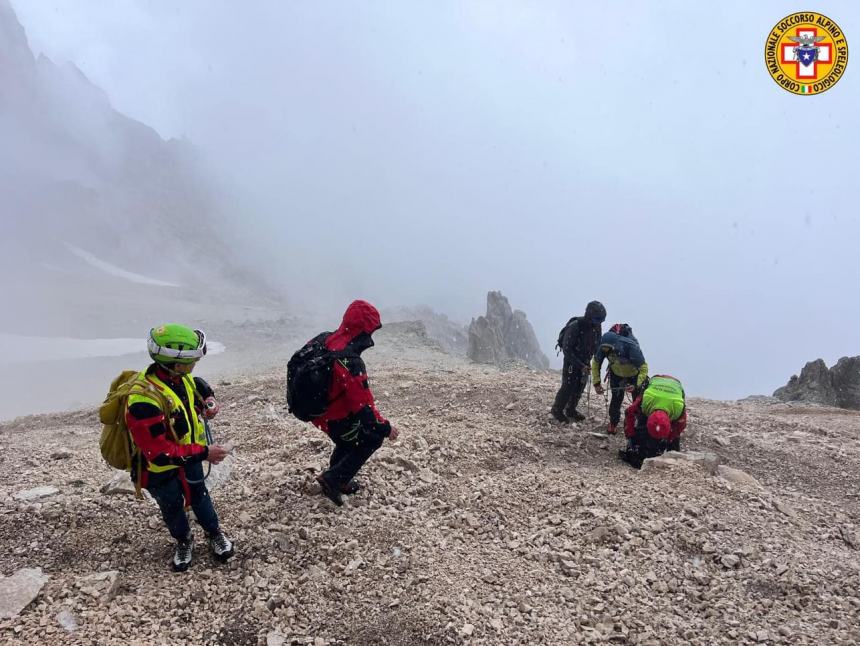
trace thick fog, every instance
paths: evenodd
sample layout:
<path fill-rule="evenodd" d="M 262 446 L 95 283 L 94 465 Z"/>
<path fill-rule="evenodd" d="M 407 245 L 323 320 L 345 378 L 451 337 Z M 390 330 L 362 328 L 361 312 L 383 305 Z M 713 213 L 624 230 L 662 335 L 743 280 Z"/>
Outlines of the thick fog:
<path fill-rule="evenodd" d="M 860 89 L 855 61 L 837 87 L 817 97 L 794 96 L 770 80 L 763 61 L 764 40 L 776 21 L 798 8 L 795 3 L 586 2 L 212 2 L 201 0 L 11 1 L 35 53 L 76 64 L 117 110 L 153 128 L 164 138 L 188 140 L 208 164 L 230 224 L 241 240 L 229 251 L 267 276 L 299 306 L 329 311 L 359 296 L 387 306 L 425 304 L 463 322 L 483 311 L 487 290 L 499 289 L 528 314 L 548 355 L 560 326 L 594 298 L 606 304 L 610 320 L 632 323 L 653 372 L 675 373 L 695 395 L 725 399 L 772 391 L 809 360 L 860 354 L 857 250 L 860 228 L 856 161 L 860 146 Z M 820 9 L 842 26 L 850 45 L 860 42 L 860 4 L 831 1 Z"/>

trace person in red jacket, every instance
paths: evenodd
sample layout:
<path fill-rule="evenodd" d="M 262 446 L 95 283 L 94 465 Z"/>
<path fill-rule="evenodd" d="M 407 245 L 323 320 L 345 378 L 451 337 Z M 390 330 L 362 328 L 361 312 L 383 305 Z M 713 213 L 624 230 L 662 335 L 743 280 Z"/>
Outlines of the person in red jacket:
<path fill-rule="evenodd" d="M 645 459 L 657 456 L 667 451 L 680 451 L 680 439 L 687 426 L 687 409 L 684 388 L 679 380 L 669 375 L 656 375 L 648 381 L 648 385 L 627 409 L 625 420 L 625 435 L 628 441 L 626 448 L 619 451 L 619 458 L 639 469 Z"/>
<path fill-rule="evenodd" d="M 339 328 L 326 339 L 325 344 L 329 350 L 344 353 L 334 363 L 327 408 L 323 415 L 312 420 L 313 424 L 328 434 L 334 445 L 328 469 L 317 477 L 323 493 L 338 506 L 344 504 L 341 495 L 358 492 L 359 486 L 354 477 L 369 458 L 382 444 L 385 438 L 395 440 L 399 432 L 381 414 L 376 407 L 361 353 L 374 345 L 372 335 L 381 325 L 380 314 L 374 306 L 362 299 L 349 304 Z"/>

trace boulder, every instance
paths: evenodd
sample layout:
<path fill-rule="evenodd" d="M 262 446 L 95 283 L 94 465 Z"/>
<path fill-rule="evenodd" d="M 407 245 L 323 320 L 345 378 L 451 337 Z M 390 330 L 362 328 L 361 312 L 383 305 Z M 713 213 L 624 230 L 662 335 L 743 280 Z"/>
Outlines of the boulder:
<path fill-rule="evenodd" d="M 207 488 L 210 492 L 215 490 L 227 483 L 231 477 L 234 464 L 235 466 L 236 457 L 234 453 L 230 453 L 218 465 L 211 465 L 211 470 L 209 470 L 208 463 L 204 468 L 204 474 L 208 473 L 206 480 L 206 484 Z"/>
<path fill-rule="evenodd" d="M 709 474 L 714 475 L 722 461 L 721 457 L 714 453 L 695 451 L 685 452 L 669 451 L 659 456 L 644 460 L 641 471 L 646 472 L 664 469 L 669 469 L 686 465 L 692 465 L 700 467 Z"/>
<path fill-rule="evenodd" d="M 128 472 L 116 470 L 112 479 L 100 488 L 100 492 L 106 495 L 135 495 L 135 485 L 132 481 Z"/>
<path fill-rule="evenodd" d="M 15 617 L 36 598 L 45 584 L 49 579 L 48 575 L 43 574 L 41 568 L 25 568 L 19 570 L 9 577 L 0 577 L 0 619 L 10 619 Z"/>
<path fill-rule="evenodd" d="M 60 491 L 56 487 L 50 486 L 41 486 L 38 487 L 22 491 L 15 494 L 14 499 L 25 502 L 32 501 L 51 496 L 56 494 Z"/>
<path fill-rule="evenodd" d="M 524 312 L 512 309 L 506 297 L 499 292 L 490 291 L 487 296 L 487 306 L 486 315 L 473 319 L 469 327 L 467 357 L 478 363 L 487 363 L 501 366 L 513 361 L 520 361 L 535 369 L 548 369 L 549 361 L 540 348 L 536 335 Z"/>
<path fill-rule="evenodd" d="M 756 478 L 741 470 L 723 465 L 718 465 L 716 469 L 716 474 L 720 477 L 732 483 L 749 485 L 757 487 L 761 487 L 761 485 Z"/>
<path fill-rule="evenodd" d="M 97 573 L 78 578 L 75 585 L 81 592 L 103 603 L 109 602 L 115 597 L 120 585 L 119 572 L 115 570 L 110 570 Z"/>

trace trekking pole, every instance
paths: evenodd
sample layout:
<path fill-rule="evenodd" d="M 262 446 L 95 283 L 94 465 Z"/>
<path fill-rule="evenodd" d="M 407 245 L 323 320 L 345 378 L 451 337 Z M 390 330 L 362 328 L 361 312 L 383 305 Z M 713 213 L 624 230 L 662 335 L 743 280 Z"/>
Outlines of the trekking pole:
<path fill-rule="evenodd" d="M 587 387 L 587 403 L 586 408 L 589 416 L 590 414 L 591 416 L 590 403 L 590 394 L 592 387 L 590 381 L 590 380 L 586 374 L 585 380 L 586 379 L 587 384 L 586 389 Z"/>

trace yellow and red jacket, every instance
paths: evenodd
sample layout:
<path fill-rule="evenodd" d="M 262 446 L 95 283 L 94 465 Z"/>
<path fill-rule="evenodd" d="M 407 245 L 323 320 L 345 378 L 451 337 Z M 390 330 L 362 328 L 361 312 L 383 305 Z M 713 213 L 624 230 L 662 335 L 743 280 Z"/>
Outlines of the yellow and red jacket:
<path fill-rule="evenodd" d="M 126 410 L 126 422 L 135 444 L 146 460 L 146 469 L 153 473 L 161 473 L 177 469 L 187 464 L 202 461 L 208 457 L 208 450 L 205 427 L 201 414 L 201 401 L 212 394 L 211 388 L 201 379 L 185 375 L 175 378 L 154 363 L 145 371 L 139 374 L 138 379 L 145 380 L 157 388 L 171 410 L 163 410 L 163 404 L 153 395 L 138 393 L 129 394 Z"/>

